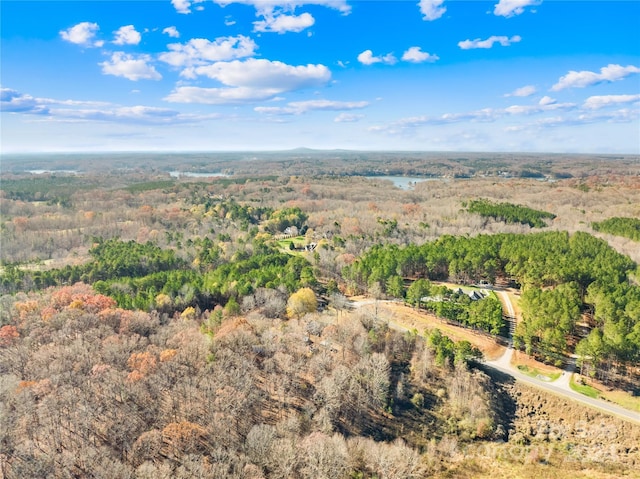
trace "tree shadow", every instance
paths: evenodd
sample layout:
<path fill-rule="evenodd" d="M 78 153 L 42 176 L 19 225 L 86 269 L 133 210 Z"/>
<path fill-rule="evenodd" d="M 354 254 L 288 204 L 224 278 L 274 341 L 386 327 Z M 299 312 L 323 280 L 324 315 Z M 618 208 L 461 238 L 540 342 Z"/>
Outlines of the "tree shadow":
<path fill-rule="evenodd" d="M 510 431 L 514 430 L 516 417 L 517 405 L 516 401 L 510 391 L 516 379 L 507 374 L 485 365 L 480 364 L 476 366 L 491 378 L 494 391 L 494 407 L 497 417 L 497 425 L 501 425 L 504 431 L 504 440 L 508 441 Z"/>

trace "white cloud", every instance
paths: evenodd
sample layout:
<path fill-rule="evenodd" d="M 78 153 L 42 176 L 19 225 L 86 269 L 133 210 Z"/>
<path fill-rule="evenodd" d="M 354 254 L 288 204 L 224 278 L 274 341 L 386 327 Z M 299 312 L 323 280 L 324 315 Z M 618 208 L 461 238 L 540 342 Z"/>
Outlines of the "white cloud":
<path fill-rule="evenodd" d="M 358 114 L 344 113 L 342 113 L 335 118 L 334 117 L 334 122 L 338 123 L 347 122 L 356 122 L 364 118 L 364 115 Z"/>
<path fill-rule="evenodd" d="M 369 131 L 378 132 L 395 135 L 420 127 L 430 125 L 444 125 L 463 122 L 484 123 L 494 122 L 505 113 L 501 110 L 495 110 L 491 108 L 486 108 L 462 113 L 446 113 L 437 117 L 421 116 L 407 117 L 390 123 L 386 125 L 369 127 Z"/>
<path fill-rule="evenodd" d="M 48 98 L 38 98 L 6 88 L 0 88 L 0 95 L 1 111 L 43 116 L 47 121 L 68 122 L 101 121 L 106 122 L 112 121 L 120 123 L 125 122 L 144 124 L 166 124 L 194 122 L 216 118 L 220 115 L 204 115 L 186 114 L 170 109 L 138 105 L 134 106 L 122 106 L 104 102 L 71 100 L 60 100 Z"/>
<path fill-rule="evenodd" d="M 596 113 L 592 111 L 574 116 L 559 116 L 542 118 L 525 126 L 528 128 L 535 128 L 539 129 L 550 128 L 555 128 L 561 126 L 578 126 L 599 123 L 603 124 L 608 123 L 628 123 L 637 122 L 640 111 L 632 109 L 621 109 L 608 112 L 600 112 Z"/>
<path fill-rule="evenodd" d="M 635 94 L 629 95 L 614 95 L 596 96 L 592 96 L 586 99 L 582 107 L 591 110 L 599 109 L 610 106 L 630 103 L 634 103 L 640 101 L 640 94 Z"/>
<path fill-rule="evenodd" d="M 114 52 L 111 56 L 110 60 L 99 64 L 102 68 L 104 74 L 127 78 L 128 80 L 137 81 L 143 79 L 160 80 L 162 77 L 150 63 L 151 59 L 150 55 L 141 55 L 137 57 L 123 52 Z"/>
<path fill-rule="evenodd" d="M 261 32 L 275 32 L 281 34 L 288 32 L 299 32 L 314 25 L 315 21 L 314 17 L 308 13 L 304 13 L 298 16 L 294 15 L 287 15 L 265 16 L 264 20 L 254 22 L 254 31 Z"/>
<path fill-rule="evenodd" d="M 517 89 L 510 93 L 503 95 L 506 97 L 513 97 L 511 96 L 520 97 L 527 97 L 532 95 L 537 92 L 537 88 L 532 85 L 528 85 Z"/>
<path fill-rule="evenodd" d="M 113 43 L 119 45 L 136 45 L 140 43 L 141 39 L 141 34 L 137 31 L 133 25 L 128 25 L 126 26 L 121 26 L 118 30 L 114 32 L 115 38 Z"/>
<path fill-rule="evenodd" d="M 610 64 L 600 69 L 600 73 L 589 71 L 571 71 L 559 79 L 558 82 L 551 87 L 551 91 L 559 91 L 568 88 L 581 88 L 605 82 L 611 82 L 620 80 L 634 73 L 640 73 L 640 68 L 630 65 L 625 67 L 615 64 Z"/>
<path fill-rule="evenodd" d="M 212 0 L 217 4 L 223 7 L 232 4 L 242 4 L 254 6 L 259 15 L 267 15 L 271 14 L 276 10 L 292 12 L 298 7 L 309 5 L 323 6 L 337 10 L 344 14 L 350 13 L 351 9 L 346 0 Z"/>
<path fill-rule="evenodd" d="M 7 88 L 0 88 L 0 111 L 5 112 L 39 114 L 48 114 L 49 111 L 47 107 L 40 102 L 39 99 L 35 98 L 30 95 L 20 93 L 15 90 Z"/>
<path fill-rule="evenodd" d="M 503 110 L 510 115 L 530 115 L 549 111 L 560 110 L 571 110 L 576 108 L 576 105 L 572 103 L 558 103 L 555 99 L 545 96 L 539 100 L 538 104 L 530 105 L 513 105 Z"/>
<path fill-rule="evenodd" d="M 59 32 L 62 38 L 68 42 L 88 47 L 102 47 L 104 43 L 103 41 L 94 41 L 94 37 L 99 30 L 99 25 L 96 23 L 86 22 L 82 22 L 70 28 Z"/>
<path fill-rule="evenodd" d="M 171 26 L 164 28 L 162 31 L 163 34 L 167 34 L 169 37 L 174 38 L 179 38 L 180 34 L 178 30 L 177 30 L 175 26 Z"/>
<path fill-rule="evenodd" d="M 539 101 L 539 105 L 544 106 L 555 104 L 558 102 L 554 99 L 548 96 L 543 96 Z"/>
<path fill-rule="evenodd" d="M 389 123 L 385 125 L 372 126 L 369 131 L 380 132 L 395 135 L 423 126 L 442 125 L 467 122 L 472 123 L 489 123 L 494 122 L 506 117 L 511 117 L 519 115 L 531 115 L 560 110 L 570 111 L 576 109 L 576 105 L 571 103 L 557 103 L 554 99 L 544 96 L 537 104 L 529 105 L 513 105 L 503 109 L 485 108 L 468 112 L 454 113 L 445 113 L 439 116 L 432 117 L 426 116 L 418 116 L 403 118 Z"/>
<path fill-rule="evenodd" d="M 313 65 L 314 64 L 295 66 L 289 65 L 282 62 L 263 59 L 249 59 L 244 61 L 235 60 L 230 62 L 219 62 L 209 65 L 198 67 L 193 70 L 196 74 L 217 80 L 228 86 L 276 89 L 282 92 L 311 87 L 321 86 L 327 83 L 331 77 L 331 73 L 327 67 L 321 64 Z"/>
<path fill-rule="evenodd" d="M 89 121 L 125 123 L 163 125 L 171 125 L 189 123 L 198 123 L 205 120 L 220 118 L 220 114 L 209 114 L 205 115 L 191 114 L 186 114 L 173 110 L 162 108 L 137 105 L 129 107 L 115 107 L 100 109 L 78 109 L 74 110 L 68 109 L 51 110 L 52 120 L 66 122 L 84 122 Z"/>
<path fill-rule="evenodd" d="M 360 109 L 367 107 L 370 104 L 366 101 L 350 102 L 323 100 L 307 100 L 309 101 L 290 102 L 284 107 L 259 107 L 253 108 L 256 112 L 275 115 L 296 115 L 303 114 L 309 111 L 336 111 Z"/>
<path fill-rule="evenodd" d="M 108 109 L 90 109 L 68 110 L 60 110 L 56 113 L 64 115 L 67 119 L 73 118 L 103 121 L 132 120 L 147 120 L 154 119 L 158 120 L 175 118 L 178 114 L 176 111 L 162 108 L 143 106 L 137 106 L 128 107 L 116 107 Z"/>
<path fill-rule="evenodd" d="M 167 45 L 170 51 L 159 55 L 160 60 L 175 67 L 182 67 L 205 64 L 208 62 L 227 61 L 254 55 L 257 46 L 251 38 L 241 35 L 234 37 L 220 37 L 213 41 L 200 38 L 194 38 L 183 44 L 177 43 Z"/>
<path fill-rule="evenodd" d="M 366 50 L 359 54 L 357 58 L 359 62 L 365 65 L 371 65 L 376 63 L 380 63 L 392 65 L 398 61 L 392 53 L 387 54 L 383 56 L 373 56 L 372 50 Z"/>
<path fill-rule="evenodd" d="M 521 42 L 521 38 L 519 35 L 515 35 L 511 37 L 503 36 L 492 36 L 484 40 L 478 39 L 461 41 L 457 44 L 460 48 L 465 50 L 470 49 L 487 49 L 492 48 L 495 43 L 498 43 L 503 46 L 509 46 L 513 43 Z"/>
<path fill-rule="evenodd" d="M 262 59 L 250 59 L 243 61 L 219 62 L 209 65 L 191 68 L 189 72 L 194 76 L 204 76 L 218 81 L 228 88 L 206 88 L 183 86 L 177 88 L 164 99 L 171 102 L 216 104 L 237 103 L 269 99 L 284 92 L 307 88 L 318 87 L 326 84 L 331 79 L 331 73 L 325 65 L 310 65 L 293 66 L 281 62 Z"/>
<path fill-rule="evenodd" d="M 513 16 L 523 14 L 525 7 L 532 6 L 536 6 L 543 2 L 540 0 L 499 0 L 499 3 L 495 4 L 494 13 L 497 16 L 511 17 Z"/>
<path fill-rule="evenodd" d="M 420 0 L 418 4 L 424 20 L 431 21 L 435 20 L 441 17 L 446 11 L 446 7 L 441 7 L 445 0 Z"/>
<path fill-rule="evenodd" d="M 166 97 L 162 99 L 167 102 L 178 103 L 219 104 L 238 104 L 269 99 L 282 91 L 277 89 L 243 87 L 223 88 L 207 88 L 187 86 L 179 86 Z"/>
<path fill-rule="evenodd" d="M 402 57 L 403 62 L 404 61 L 416 63 L 429 62 L 434 62 L 440 59 L 437 55 L 428 53 L 426 52 L 422 52 L 420 47 L 414 46 L 405 51 Z"/>
<path fill-rule="evenodd" d="M 203 2 L 205 0 L 171 0 L 172 4 L 178 13 L 185 14 L 191 14 L 191 5 Z"/>

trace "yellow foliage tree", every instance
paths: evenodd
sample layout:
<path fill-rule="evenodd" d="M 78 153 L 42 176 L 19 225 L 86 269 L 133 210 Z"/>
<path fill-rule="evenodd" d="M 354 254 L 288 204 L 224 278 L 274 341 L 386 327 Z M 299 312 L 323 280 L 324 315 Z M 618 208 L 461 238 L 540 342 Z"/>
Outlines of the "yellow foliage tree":
<path fill-rule="evenodd" d="M 314 292 L 311 288 L 306 287 L 300 289 L 289 297 L 287 304 L 287 314 L 290 318 L 297 317 L 299 318 L 305 314 L 316 311 L 318 304 L 316 296 Z"/>
<path fill-rule="evenodd" d="M 188 306 L 181 314 L 181 318 L 187 320 L 191 320 L 195 319 L 196 315 L 196 312 L 194 307 Z"/>
<path fill-rule="evenodd" d="M 159 293 L 155 298 L 156 307 L 161 309 L 164 308 L 168 308 L 172 306 L 172 301 L 171 297 L 166 294 L 162 293 Z"/>

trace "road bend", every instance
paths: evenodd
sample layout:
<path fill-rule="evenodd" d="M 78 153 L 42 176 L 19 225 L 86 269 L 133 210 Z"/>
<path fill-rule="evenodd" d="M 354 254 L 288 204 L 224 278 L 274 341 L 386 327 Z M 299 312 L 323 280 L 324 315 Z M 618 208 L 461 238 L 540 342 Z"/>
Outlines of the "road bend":
<path fill-rule="evenodd" d="M 483 364 L 512 377 L 516 380 L 529 385 L 564 398 L 577 402 L 632 423 L 640 425 L 640 413 L 624 408 L 613 403 L 583 395 L 570 389 L 570 382 L 573 372 L 574 364 L 570 364 L 558 379 L 552 382 L 529 376 L 519 371 L 512 363 L 514 351 L 511 340 L 509 345 L 502 356 L 494 360 L 485 360 Z M 494 291 L 502 298 L 505 309 L 509 316 L 515 320 L 516 315 L 510 298 L 506 291 Z M 392 329 L 404 333 L 410 330 L 394 321 L 389 321 L 388 326 Z M 375 300 L 353 301 L 352 307 L 357 308 L 373 304 Z M 390 301 L 379 301 L 385 303 Z"/>
<path fill-rule="evenodd" d="M 501 357 L 490 361 L 484 361 L 484 364 L 503 373 L 508 375 L 521 382 L 586 405 L 624 420 L 640 425 L 640 413 L 627 409 L 610 402 L 586 396 L 571 389 L 570 383 L 575 367 L 575 363 L 571 362 L 558 379 L 552 382 L 532 377 L 522 373 L 512 364 L 512 360 L 514 352 L 512 342 L 510 337 L 509 345 Z M 515 320 L 516 315 L 510 298 L 506 291 L 496 291 L 502 299 L 508 315 Z"/>

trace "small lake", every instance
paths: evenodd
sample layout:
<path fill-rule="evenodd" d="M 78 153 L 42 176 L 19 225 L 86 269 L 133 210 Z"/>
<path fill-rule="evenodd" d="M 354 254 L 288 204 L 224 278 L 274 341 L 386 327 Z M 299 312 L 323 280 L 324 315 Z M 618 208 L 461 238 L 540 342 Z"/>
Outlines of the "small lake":
<path fill-rule="evenodd" d="M 393 185 L 399 188 L 404 190 L 408 190 L 412 189 L 415 185 L 417 183 L 428 181 L 437 181 L 442 179 L 440 178 L 411 177 L 397 176 L 366 176 L 364 177 L 370 180 L 382 180 L 391 181 Z"/>
<path fill-rule="evenodd" d="M 174 178 L 187 177 L 199 178 L 220 177 L 228 177 L 229 175 L 223 173 L 217 172 L 213 173 L 205 172 L 190 172 L 174 171 L 169 172 L 170 176 Z"/>

